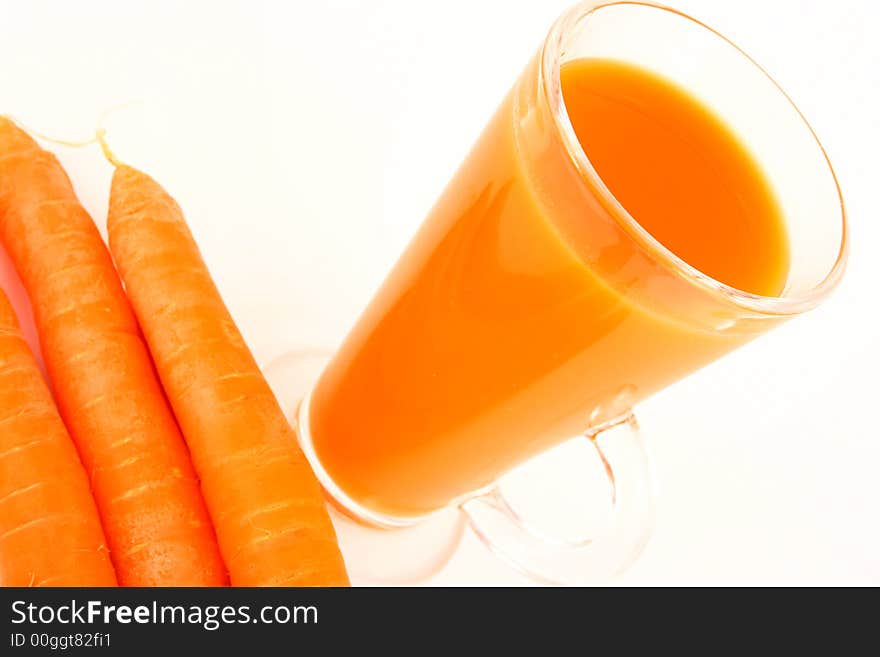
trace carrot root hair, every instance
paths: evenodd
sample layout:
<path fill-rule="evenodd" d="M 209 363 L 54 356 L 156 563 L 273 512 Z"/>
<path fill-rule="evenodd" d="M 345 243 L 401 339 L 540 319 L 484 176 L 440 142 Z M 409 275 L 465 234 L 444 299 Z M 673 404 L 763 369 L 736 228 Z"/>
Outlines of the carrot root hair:
<path fill-rule="evenodd" d="M 48 143 L 73 148 L 83 148 L 98 143 L 105 157 L 112 166 L 118 167 L 124 164 L 115 154 L 108 144 L 106 137 L 107 131 L 104 124 L 109 116 L 131 106 L 144 103 L 140 100 L 133 100 L 113 106 L 105 110 L 99 116 L 93 136 L 86 139 L 68 139 L 55 136 L 37 130 L 25 122 L 10 114 L 0 114 L 0 118 L 5 118 L 30 135 Z"/>
<path fill-rule="evenodd" d="M 124 163 L 120 161 L 110 147 L 106 139 L 106 129 L 99 125 L 99 126 L 96 132 L 95 139 L 100 146 L 104 156 L 113 167 L 117 168 L 124 165 Z"/>
<path fill-rule="evenodd" d="M 73 148 L 82 148 L 93 144 L 99 141 L 97 134 L 88 139 L 80 140 L 72 140 L 55 137 L 34 129 L 29 125 L 13 115 L 7 114 L 0 114 L 0 118 L 4 118 L 16 125 L 20 129 L 36 138 L 50 143 Z"/>

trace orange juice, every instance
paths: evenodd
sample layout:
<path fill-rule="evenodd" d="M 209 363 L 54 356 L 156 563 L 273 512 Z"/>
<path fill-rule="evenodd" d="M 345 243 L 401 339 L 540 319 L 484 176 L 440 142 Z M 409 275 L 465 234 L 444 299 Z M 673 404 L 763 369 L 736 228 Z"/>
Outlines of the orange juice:
<path fill-rule="evenodd" d="M 664 247 L 710 279 L 758 295 L 778 295 L 785 284 L 789 257 L 783 219 L 757 163 L 719 119 L 684 91 L 644 70 L 607 60 L 583 59 L 563 64 L 560 79 L 568 121 L 596 173 L 591 177 L 574 164 L 548 101 L 539 88 L 536 59 L 501 106 L 413 240 L 316 385 L 309 404 L 309 436 L 320 463 L 337 486 L 363 506 L 395 517 L 419 517 L 490 484 L 500 475 L 544 449 L 625 412 L 635 402 L 750 339 L 758 331 L 746 321 L 731 321 L 723 304 L 677 272 L 659 247 L 628 223 L 625 212 Z"/>

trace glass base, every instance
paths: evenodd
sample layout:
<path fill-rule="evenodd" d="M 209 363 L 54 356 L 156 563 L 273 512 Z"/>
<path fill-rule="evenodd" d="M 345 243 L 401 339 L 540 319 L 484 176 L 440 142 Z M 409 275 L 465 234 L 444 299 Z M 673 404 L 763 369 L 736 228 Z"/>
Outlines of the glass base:
<path fill-rule="evenodd" d="M 361 506 L 339 489 L 325 471 L 316 457 L 307 429 L 308 396 L 315 382 L 329 360 L 331 353 L 323 350 L 302 350 L 285 353 L 264 368 L 264 373 L 287 417 L 297 434 L 301 446 L 330 502 L 328 506 L 350 577 L 355 584 L 413 584 L 428 578 L 440 570 L 450 559 L 458 547 L 467 523 L 465 515 L 456 507 L 451 507 L 422 518 L 402 519 L 383 516 Z"/>

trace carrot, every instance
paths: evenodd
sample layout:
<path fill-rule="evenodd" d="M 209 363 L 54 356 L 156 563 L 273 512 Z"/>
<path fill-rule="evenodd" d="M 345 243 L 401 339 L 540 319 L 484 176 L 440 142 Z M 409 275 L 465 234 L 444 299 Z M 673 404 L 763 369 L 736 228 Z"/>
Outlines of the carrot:
<path fill-rule="evenodd" d="M 233 586 L 315 586 L 348 585 L 348 579 L 318 482 L 298 446 L 292 430 L 222 300 L 175 200 L 147 174 L 117 163 L 112 183 L 108 220 L 110 248 L 146 338 L 160 376 L 193 457 Z"/>
<path fill-rule="evenodd" d="M 88 473 L 120 584 L 132 586 L 223 585 L 228 580 L 186 447 L 156 375 L 148 351 L 109 254 L 94 223 L 76 199 L 72 186 L 59 162 L 10 121 L 0 118 L 0 235 L 31 299 L 44 358 L 60 411 Z"/>
<path fill-rule="evenodd" d="M 11 306 L 4 293 L 0 290 L 0 586 L 116 586 L 116 579 L 95 504 L 90 492 L 86 474 L 35 361 L 21 333 Z"/>

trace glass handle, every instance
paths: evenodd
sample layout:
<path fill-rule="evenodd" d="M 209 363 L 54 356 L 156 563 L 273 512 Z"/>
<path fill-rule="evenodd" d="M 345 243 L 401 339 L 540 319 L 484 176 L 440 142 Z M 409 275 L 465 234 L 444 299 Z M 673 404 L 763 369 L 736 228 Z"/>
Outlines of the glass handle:
<path fill-rule="evenodd" d="M 588 439 L 598 453 L 610 485 L 612 513 L 609 525 L 600 535 L 573 540 L 555 538 L 532 527 L 505 497 L 498 485 L 479 496 L 464 502 L 461 507 L 475 533 L 486 546 L 523 573 L 542 583 L 561 585 L 581 584 L 603 580 L 622 572 L 638 557 L 652 534 L 654 515 L 653 466 L 635 417 L 631 414 L 595 428 L 578 440 Z"/>

